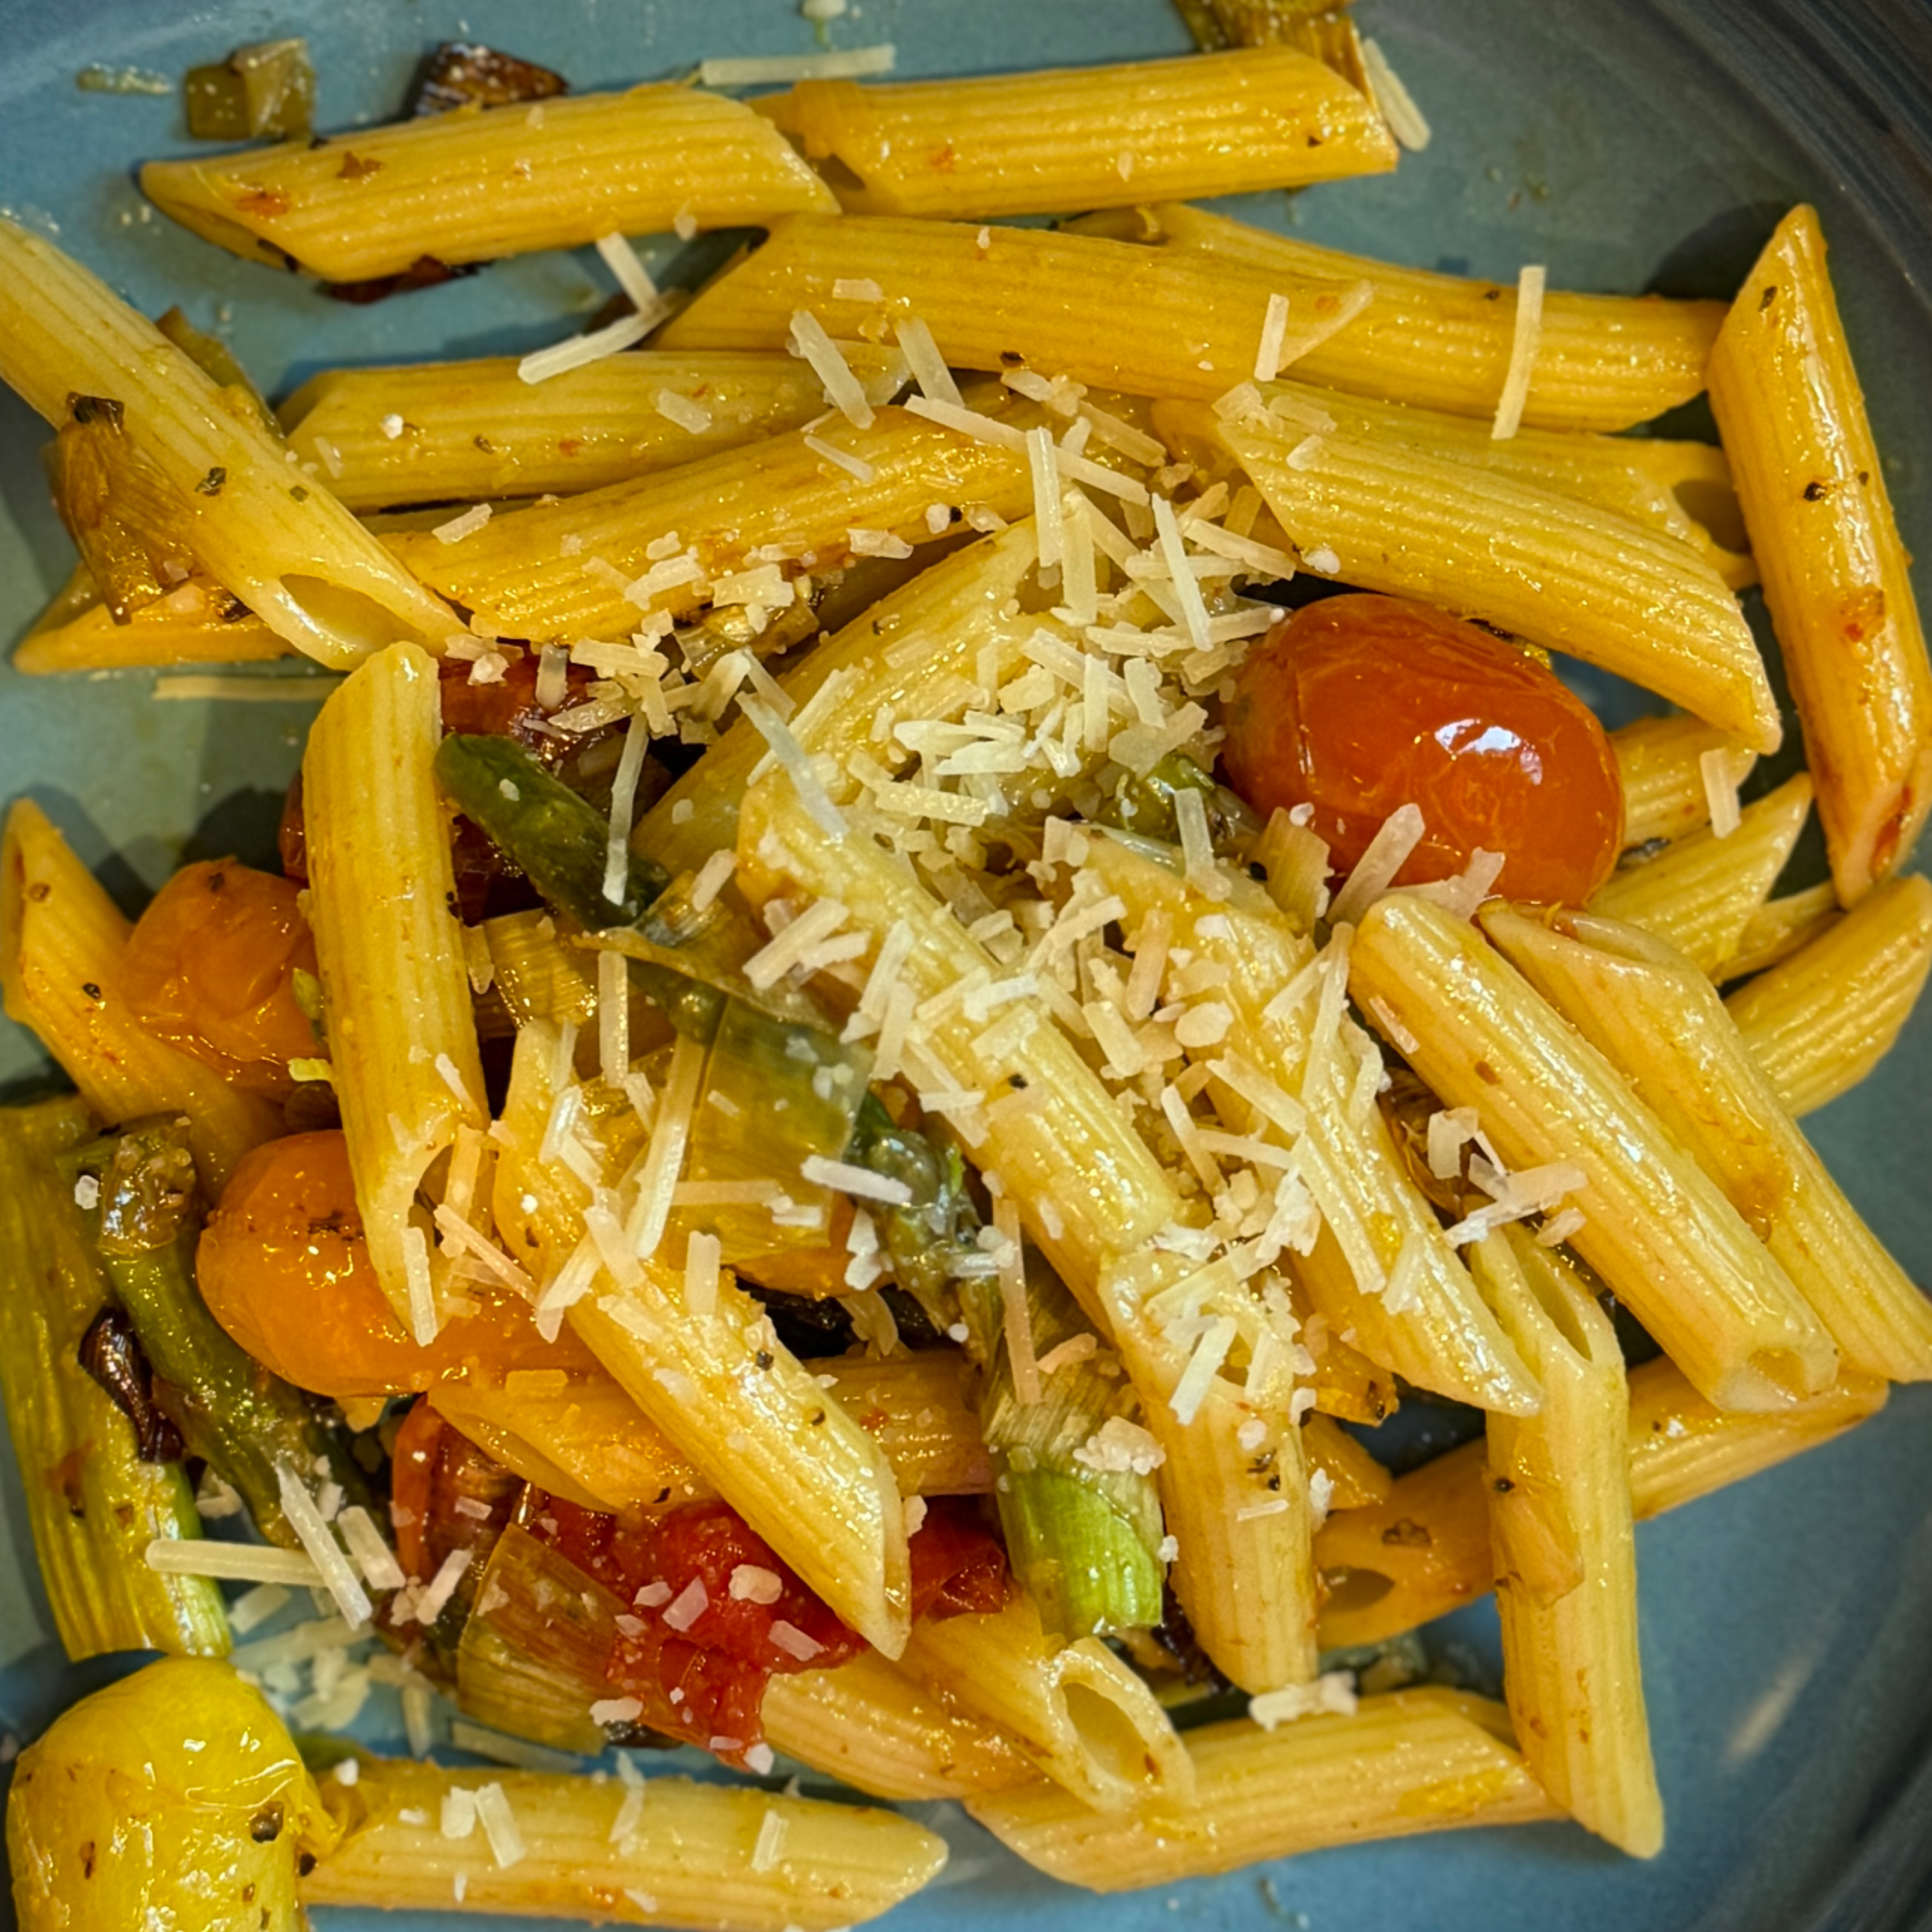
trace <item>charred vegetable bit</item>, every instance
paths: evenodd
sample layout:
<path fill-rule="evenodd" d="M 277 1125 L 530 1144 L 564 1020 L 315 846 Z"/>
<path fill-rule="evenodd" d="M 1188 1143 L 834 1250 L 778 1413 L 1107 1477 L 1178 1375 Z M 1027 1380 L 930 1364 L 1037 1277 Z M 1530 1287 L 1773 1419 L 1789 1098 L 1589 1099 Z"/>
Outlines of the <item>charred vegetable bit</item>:
<path fill-rule="evenodd" d="M 74 1176 L 59 1172 L 60 1160 L 94 1135 L 94 1126 L 81 1102 L 66 1099 L 0 1114 L 0 1391 L 23 1482 L 24 1504 L 56 1628 L 70 1659 L 140 1648 L 219 1656 L 229 1647 L 226 1618 L 218 1588 L 206 1579 L 164 1576 L 148 1568 L 144 1552 L 152 1539 L 197 1537 L 201 1528 L 186 1475 L 178 1462 L 142 1462 L 134 1430 L 81 1364 L 81 1341 L 112 1294 L 76 1204 Z"/>
<path fill-rule="evenodd" d="M 266 137 L 278 140 L 306 138 L 313 126 L 316 80 L 304 40 L 288 38 L 238 46 L 224 61 L 191 68 L 184 77 L 183 92 L 189 134 L 196 140 L 231 142 Z"/>
<path fill-rule="evenodd" d="M 187 1452 L 179 1430 L 158 1404 L 154 1376 L 126 1311 L 110 1306 L 100 1311 L 82 1339 L 78 1354 L 82 1367 L 114 1402 L 134 1430 L 140 1460 L 148 1463 L 178 1462 Z"/>
<path fill-rule="evenodd" d="M 188 580 L 196 558 L 189 540 L 197 514 L 134 447 L 125 435 L 124 404 L 116 399 L 76 394 L 69 398 L 69 416 L 44 454 L 55 506 L 115 623 L 121 625 Z"/>
<path fill-rule="evenodd" d="M 409 104 L 408 113 L 414 118 L 438 114 L 469 106 L 492 106 L 550 99 L 568 92 L 568 82 L 555 71 L 477 43 L 453 41 L 440 44 L 430 56 Z"/>
<path fill-rule="evenodd" d="M 161 1387 L 167 1413 L 193 1454 L 206 1462 L 236 1490 L 262 1534 L 284 1548 L 300 1546 L 279 1502 L 279 1465 L 336 1484 L 346 1502 L 370 1504 L 368 1485 L 344 1431 L 332 1426 L 302 1394 L 250 1358 L 214 1320 L 194 1286 L 194 1259 L 202 1223 L 192 1160 L 181 1126 L 172 1120 L 143 1126 L 76 1151 L 72 1164 L 99 1186 L 99 1247 L 104 1268 Z"/>
<path fill-rule="evenodd" d="M 329 299 L 356 306 L 369 306 L 398 294 L 437 286 L 477 273 L 482 263 L 451 265 L 427 254 L 419 256 L 408 268 L 388 276 L 348 282 L 326 282 L 320 284 L 320 292 Z"/>
<path fill-rule="evenodd" d="M 1211 842 L 1217 853 L 1226 854 L 1251 840 L 1258 825 L 1242 801 L 1186 755 L 1175 752 L 1163 758 L 1142 777 L 1124 773 L 1114 794 L 1100 813 L 1101 821 L 1140 837 L 1172 845 L 1180 842 L 1176 799 L 1183 792 L 1195 792 L 1202 797 Z"/>
<path fill-rule="evenodd" d="M 936 1143 L 916 1130 L 897 1125 L 876 1094 L 866 1096 L 844 1157 L 846 1162 L 907 1186 L 912 1198 L 904 1207 L 872 1207 L 896 1282 L 916 1302 L 934 1328 L 944 1332 L 961 1320 L 961 1310 L 956 1284 L 964 1263 L 982 1260 L 974 1240 L 980 1222 L 966 1184 L 964 1164 L 956 1149 Z"/>

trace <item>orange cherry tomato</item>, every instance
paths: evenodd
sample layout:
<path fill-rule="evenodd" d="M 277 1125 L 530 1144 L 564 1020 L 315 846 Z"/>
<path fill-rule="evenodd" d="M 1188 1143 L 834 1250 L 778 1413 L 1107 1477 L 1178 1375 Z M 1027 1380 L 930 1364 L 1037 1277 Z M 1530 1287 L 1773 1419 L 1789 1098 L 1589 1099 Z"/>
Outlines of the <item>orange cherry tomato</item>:
<path fill-rule="evenodd" d="M 284 1137 L 256 1148 L 238 1165 L 203 1232 L 197 1252 L 197 1282 L 217 1322 L 252 1356 L 286 1380 L 314 1393 L 339 1398 L 424 1390 L 442 1381 L 475 1372 L 498 1380 L 511 1370 L 547 1368 L 588 1372 L 595 1361 L 567 1327 L 554 1344 L 542 1340 L 523 1300 L 472 1286 L 476 1312 L 448 1320 L 428 1348 L 419 1347 L 390 1305 L 369 1259 L 343 1135 L 330 1130 Z"/>
<path fill-rule="evenodd" d="M 227 860 L 190 865 L 170 878 L 134 926 L 127 955 L 122 983 L 130 1006 L 146 1028 L 220 1070 L 237 1087 L 279 1100 L 296 1085 L 286 1063 L 320 1053 L 311 1023 L 295 997 L 293 974 L 316 971 L 314 941 L 297 904 L 299 887 L 290 880 Z"/>
<path fill-rule="evenodd" d="M 1496 890 L 1516 899 L 1582 904 L 1614 867 L 1622 842 L 1624 806 L 1614 755 L 1596 716 L 1537 658 L 1477 627 L 1421 604 L 1365 593 L 1322 599 L 1278 622 L 1242 668 L 1228 713 L 1223 758 L 1229 784 L 1259 812 L 1311 805 L 1311 828 L 1328 842 L 1337 868 L 1352 869 L 1387 817 L 1406 802 L 1420 808 L 1426 831 L 1396 881 L 1414 884 L 1460 873 L 1478 847 L 1505 856 Z"/>

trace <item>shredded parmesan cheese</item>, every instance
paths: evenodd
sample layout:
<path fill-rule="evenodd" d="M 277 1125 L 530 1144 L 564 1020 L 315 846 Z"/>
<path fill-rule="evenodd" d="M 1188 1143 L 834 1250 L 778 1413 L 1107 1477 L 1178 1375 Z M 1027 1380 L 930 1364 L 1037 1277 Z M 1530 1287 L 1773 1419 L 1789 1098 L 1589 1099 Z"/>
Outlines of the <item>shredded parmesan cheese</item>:
<path fill-rule="evenodd" d="M 1520 273 L 1510 358 L 1502 392 L 1498 400 L 1491 431 L 1492 440 L 1508 440 L 1515 436 L 1520 425 L 1531 386 L 1540 339 L 1546 270 L 1540 265 L 1526 265 Z"/>
<path fill-rule="evenodd" d="M 518 376 L 524 382 L 532 386 L 624 351 L 642 340 L 661 317 L 656 314 L 633 314 L 595 332 L 572 338 L 524 356 L 518 365 Z"/>

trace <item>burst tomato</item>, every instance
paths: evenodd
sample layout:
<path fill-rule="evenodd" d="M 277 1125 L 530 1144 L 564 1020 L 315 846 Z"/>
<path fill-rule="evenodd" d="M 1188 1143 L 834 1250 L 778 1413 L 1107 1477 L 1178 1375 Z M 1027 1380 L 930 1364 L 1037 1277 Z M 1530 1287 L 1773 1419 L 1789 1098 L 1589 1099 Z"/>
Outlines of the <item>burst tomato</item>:
<path fill-rule="evenodd" d="M 1412 884 L 1458 873 L 1478 848 L 1505 855 L 1497 890 L 1520 900 L 1583 904 L 1615 866 L 1623 831 L 1622 800 L 1614 757 L 1598 720 L 1542 662 L 1508 642 L 1431 608 L 1383 596 L 1348 595 L 1317 602 L 1277 623 L 1243 668 L 1229 710 L 1224 760 L 1230 784 L 1262 813 L 1306 804 L 1339 870 L 1352 869 L 1385 818 L 1405 802 L 1419 807 L 1427 830 L 1396 882 Z"/>

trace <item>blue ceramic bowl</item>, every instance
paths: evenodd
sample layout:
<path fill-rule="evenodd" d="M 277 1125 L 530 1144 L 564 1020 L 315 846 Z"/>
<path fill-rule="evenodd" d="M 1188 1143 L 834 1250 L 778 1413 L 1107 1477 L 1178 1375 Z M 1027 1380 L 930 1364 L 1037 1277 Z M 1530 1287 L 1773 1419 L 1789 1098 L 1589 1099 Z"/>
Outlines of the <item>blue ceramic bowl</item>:
<path fill-rule="evenodd" d="M 1642 1530 L 1642 1643 L 1670 1844 L 1653 1864 L 1628 1862 L 1567 1826 L 1374 1846 L 1106 1902 L 1058 1890 L 1018 1866 L 950 1807 L 931 1808 L 956 1853 L 942 1884 L 900 1910 L 904 1932 L 951 1932 L 992 1919 L 1066 1932 L 1187 1925 L 1496 1932 L 1561 1922 L 1573 1932 L 1786 1932 L 1801 1926 L 1860 1932 L 1923 1922 L 1912 1902 L 1932 1851 L 1932 1398 L 1910 1389 L 1852 1438 Z M 1907 543 L 1932 551 L 1932 6 L 1913 0 L 1360 0 L 1360 10 L 1434 123 L 1435 143 L 1388 178 L 1248 200 L 1244 215 L 1375 255 L 1502 278 L 1540 261 L 1558 286 L 1729 296 L 1779 213 L 1801 198 L 1817 203 Z M 789 0 L 550 0 L 540 9 L 511 0 L 0 0 L 0 206 L 45 229 L 150 313 L 175 302 L 229 335 L 258 380 L 277 394 L 324 363 L 518 350 L 546 341 L 609 292 L 593 256 L 538 255 L 368 311 L 335 308 L 301 282 L 230 259 L 146 211 L 130 178 L 136 161 L 184 146 L 177 99 L 81 92 L 75 74 L 94 63 L 174 75 L 242 41 L 304 32 L 317 59 L 322 127 L 386 117 L 435 40 L 472 35 L 542 60 L 586 88 L 675 74 L 709 53 L 808 51 L 814 34 Z M 131 910 L 184 856 L 229 851 L 267 860 L 278 794 L 296 765 L 308 706 L 156 704 L 148 676 L 32 682 L 0 668 L 0 793 L 38 796 Z M 904 75 L 1090 62 L 1183 51 L 1187 38 L 1164 0 L 859 0 L 831 32 L 842 45 L 892 40 Z M 1932 1016 L 1922 1015 L 1882 1069 L 1814 1124 L 1831 1166 L 1912 1274 L 1932 1280 L 1932 1217 L 1923 1172 L 1932 1077 Z M 26 1739 L 105 1670 L 69 1670 L 51 1636 L 10 1454 L 0 1474 L 0 1730 Z M 10 397 L 0 396 L 0 644 L 16 639 L 70 567 L 36 460 L 43 426 Z M 1478 1678 L 1496 1669 L 1494 1623 L 1484 1607 L 1431 1634 Z M 0 1085 L 23 1094 L 46 1073 L 35 1043 L 13 1030 L 0 1035 Z M 380 1923 L 374 1914 L 327 1913 L 343 1932 Z"/>

